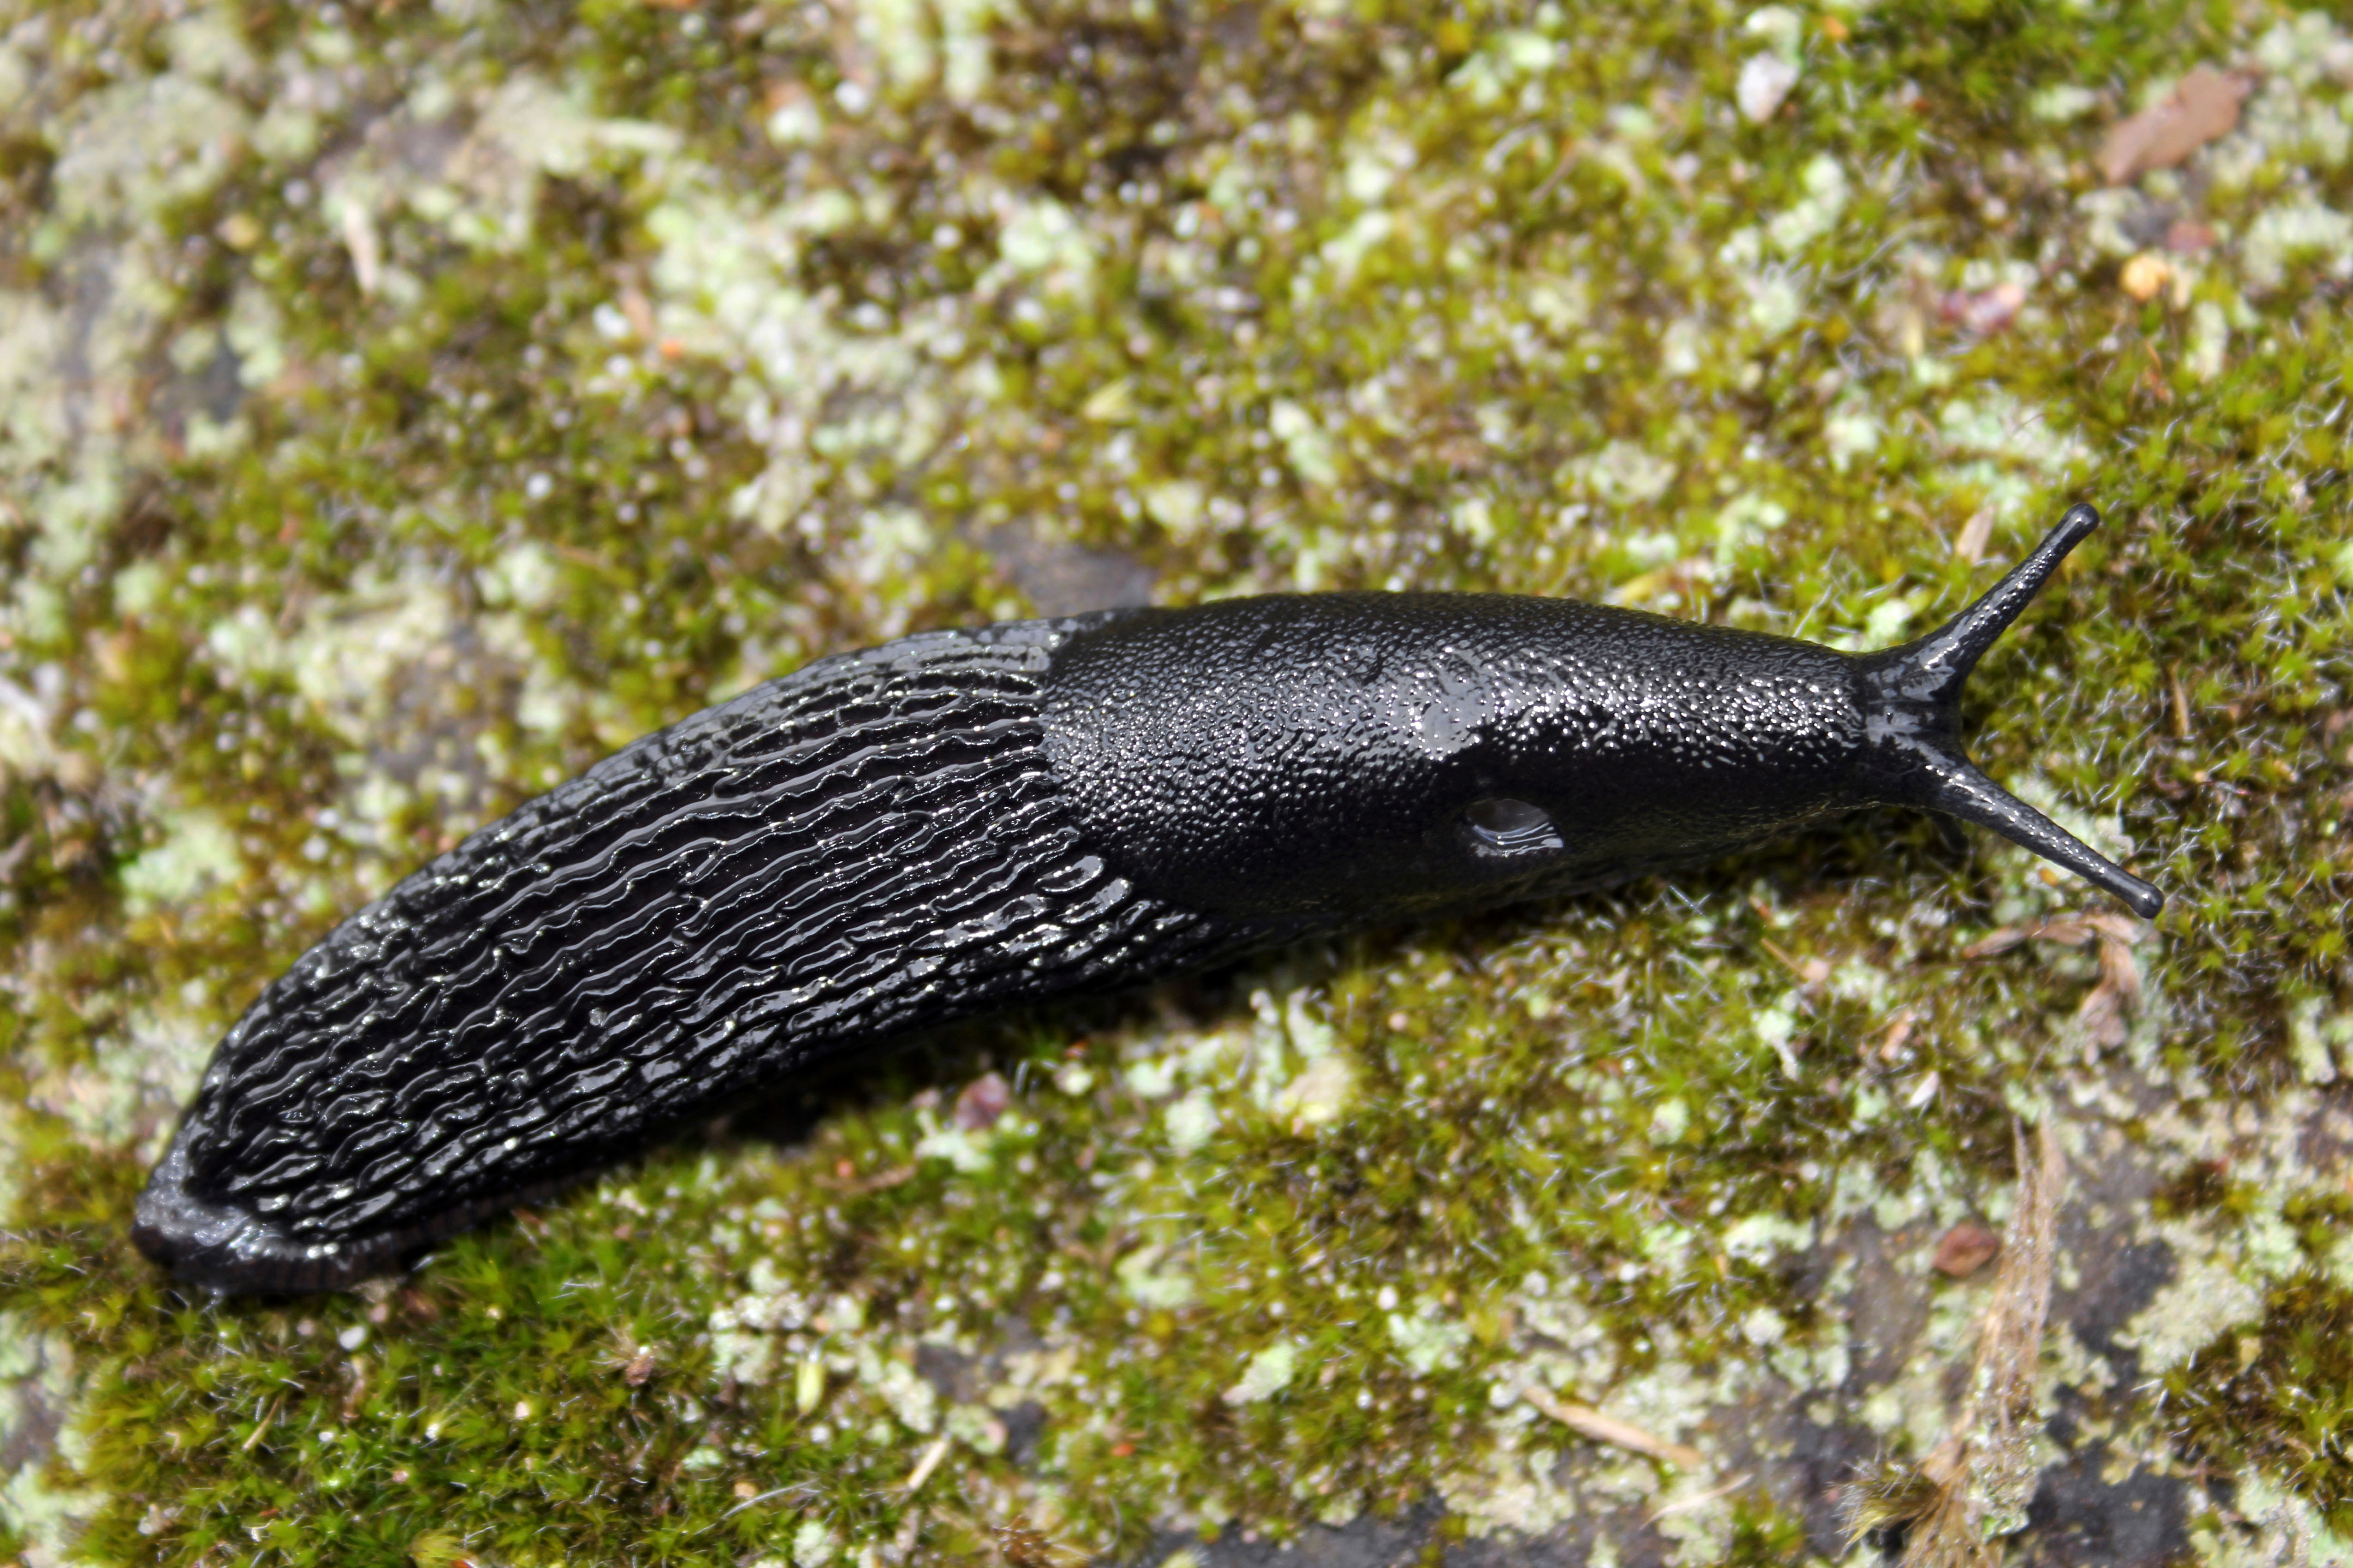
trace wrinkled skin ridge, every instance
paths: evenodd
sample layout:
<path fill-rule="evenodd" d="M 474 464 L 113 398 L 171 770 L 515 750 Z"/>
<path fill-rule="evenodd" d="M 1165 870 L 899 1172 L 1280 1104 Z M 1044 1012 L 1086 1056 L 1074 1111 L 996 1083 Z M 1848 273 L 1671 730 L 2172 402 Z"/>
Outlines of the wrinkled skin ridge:
<path fill-rule="evenodd" d="M 1032 623 L 914 637 L 823 661 L 642 740 L 468 839 L 341 924 L 266 991 L 221 1043 L 169 1153 L 141 1200 L 137 1240 L 187 1279 L 238 1290 L 332 1288 L 389 1265 L 402 1252 L 608 1162 L 666 1131 L 860 1043 L 950 1020 L 1008 1000 L 1048 997 L 1214 957 L 1235 931 L 1141 895 L 1084 845 L 1043 756 L 1039 687 L 1053 649 L 1083 622 Z"/>

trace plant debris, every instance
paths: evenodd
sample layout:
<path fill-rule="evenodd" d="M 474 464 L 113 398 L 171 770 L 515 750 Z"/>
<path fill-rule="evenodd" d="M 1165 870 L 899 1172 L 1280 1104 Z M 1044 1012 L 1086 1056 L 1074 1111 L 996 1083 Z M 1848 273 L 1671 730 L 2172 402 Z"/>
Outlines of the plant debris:
<path fill-rule="evenodd" d="M 1931 1267 L 1947 1277 L 1957 1279 L 1970 1277 L 2000 1253 L 2002 1242 L 1996 1234 L 1972 1222 L 1964 1221 L 1954 1226 L 1939 1239 L 1931 1259 Z"/>
<path fill-rule="evenodd" d="M 2249 73 L 2220 70 L 2203 64 L 2187 73 L 2168 99 L 2116 123 L 2107 134 L 2097 160 L 2104 178 L 2109 185 L 2124 184 L 2149 170 L 2174 168 L 2202 147 L 2231 132 L 2237 126 L 2241 105 L 2255 85 Z"/>
<path fill-rule="evenodd" d="M 2014 1136 L 2019 1178 L 1992 1294 L 1979 1321 L 1978 1343 L 1963 1403 L 1943 1441 L 1915 1466 L 1892 1465 L 1845 1489 L 1841 1503 L 1852 1538 L 1898 1528 L 1906 1531 L 1904 1568 L 1989 1568 L 2000 1560 L 1992 1541 L 2021 1529 L 2042 1468 L 2032 1450 L 2042 1426 L 2036 1382 L 2055 1263 L 2055 1215 L 2064 1180 L 2064 1164 L 2047 1121 L 2030 1137 L 2022 1127 Z"/>
<path fill-rule="evenodd" d="M 1631 1424 L 1609 1415 L 1588 1405 L 1562 1400 L 1539 1385 L 1524 1385 L 1520 1396 L 1546 1415 L 1592 1439 L 1665 1461 L 1685 1470 L 1698 1470 L 1705 1467 L 1705 1458 L 1695 1448 L 1656 1436 Z"/>

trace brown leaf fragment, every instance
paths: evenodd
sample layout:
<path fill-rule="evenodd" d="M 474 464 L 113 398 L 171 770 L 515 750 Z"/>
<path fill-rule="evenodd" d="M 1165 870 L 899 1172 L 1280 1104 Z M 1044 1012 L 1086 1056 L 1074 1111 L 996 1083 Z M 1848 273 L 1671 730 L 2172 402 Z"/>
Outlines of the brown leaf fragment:
<path fill-rule="evenodd" d="M 2130 964 L 2129 947 L 2146 939 L 2150 928 L 2128 917 L 2105 912 L 2084 916 L 2064 916 L 2000 928 L 1960 951 L 1959 958 L 1971 961 L 2000 955 L 2032 941 L 2048 941 L 2079 948 L 2095 941 L 2103 942 L 2103 972 L 2105 976 L 2109 960 L 2105 949 L 2110 943 L 2125 949 L 2121 962 L 2132 971 L 2132 994 L 2138 995 L 2137 969 Z"/>
<path fill-rule="evenodd" d="M 2101 979 L 2081 1005 L 2075 1019 L 2087 1048 L 2117 1047 L 2126 1038 L 2126 1022 L 2139 1008 L 2143 981 L 2131 947 L 2146 933 L 2146 928 L 2124 917 L 2105 914 L 2088 917 L 2084 923 L 2097 939 Z"/>
<path fill-rule="evenodd" d="M 1963 1221 L 1951 1227 L 1937 1243 L 1930 1266 L 1953 1279 L 1967 1279 L 1994 1258 L 2000 1251 L 2000 1238 L 1989 1230 L 1973 1222 Z"/>
<path fill-rule="evenodd" d="M 2047 932 L 2048 922 L 2038 922 L 2029 925 L 2018 925 L 2000 928 L 1961 950 L 1959 956 L 1963 961 L 1977 961 L 2006 953 Z"/>
<path fill-rule="evenodd" d="M 2132 937 L 2103 930 L 2100 933 L 2098 948 L 2102 984 L 2117 991 L 2129 1002 L 2137 1003 L 2141 994 L 2142 984 L 2137 964 L 2132 953 Z"/>
<path fill-rule="evenodd" d="M 960 1092 L 955 1104 L 953 1117 L 956 1126 L 967 1131 L 983 1131 L 992 1126 L 1011 1107 L 1010 1089 L 1002 1077 L 992 1071 L 974 1080 Z"/>
<path fill-rule="evenodd" d="M 2065 1173 L 2052 1129 L 2047 1121 L 2030 1140 L 2022 1128 L 2016 1136 L 2019 1181 L 2012 1216 L 2000 1247 L 2000 1264 L 1983 1317 L 1967 1392 L 1943 1442 L 1917 1465 L 1891 1461 L 1841 1489 L 1841 1511 L 1851 1537 L 1907 1524 L 1903 1568 L 1994 1568 L 2003 1559 L 1998 1540 L 2022 1528 L 2040 1475 L 2035 1439 L 2043 1424 L 2036 1395 L 2036 1379 L 2055 1265 L 2055 1217 Z"/>
<path fill-rule="evenodd" d="M 1890 1018 L 1878 1050 L 1881 1060 L 1891 1064 L 1897 1061 L 1915 1031 L 1919 1012 L 1915 1006 L 1907 1005 L 1897 1010 Z"/>
<path fill-rule="evenodd" d="M 2025 287 L 2016 282 L 2004 282 L 1982 290 L 1952 290 L 1940 296 L 1937 310 L 1944 321 L 1980 336 L 1995 333 L 2010 326 L 2029 298 Z"/>
<path fill-rule="evenodd" d="M 2149 170 L 2175 167 L 2199 149 L 2235 129 L 2241 104 L 2254 84 L 2246 73 L 2222 71 L 2202 65 L 2185 76 L 2169 98 L 2113 126 L 2097 158 L 2104 178 L 2111 185 L 2126 184 Z"/>
<path fill-rule="evenodd" d="M 2168 227 L 2163 240 L 2164 248 L 2177 254 L 2197 254 L 2211 248 L 2219 242 L 2219 235 L 2211 226 L 2194 220 L 2184 218 L 2174 221 Z"/>
<path fill-rule="evenodd" d="M 2081 922 L 2101 940 L 2104 947 L 2113 944 L 2128 951 L 2131 946 L 2146 940 L 2150 934 L 2150 926 L 2132 917 L 2110 912 L 2101 912 L 2084 917 Z"/>
<path fill-rule="evenodd" d="M 1962 960 L 1979 960 L 2006 952 L 2031 940 L 2049 941 L 2077 947 L 2097 942 L 2101 979 L 2079 1006 L 2075 1022 L 2086 1052 L 2120 1045 L 2126 1037 L 2126 1021 L 2137 1011 L 2142 993 L 2141 976 L 2131 949 L 2149 935 L 2149 926 L 2111 912 L 2041 921 L 2032 924 L 2001 928 L 1961 950 Z"/>
<path fill-rule="evenodd" d="M 2095 929 L 2086 921 L 2078 917 L 2063 917 L 2040 922 L 2028 933 L 2035 939 L 2058 942 L 2064 945 L 2080 947 L 2094 940 Z"/>
<path fill-rule="evenodd" d="M 2087 994 L 2078 1008 L 2075 1022 L 2087 1053 L 2099 1048 L 2112 1048 L 2124 1043 L 2127 1037 L 2127 1009 L 2121 995 L 2103 983 Z"/>
<path fill-rule="evenodd" d="M 1990 542 L 1997 513 L 1991 504 L 1981 507 L 1965 521 L 1953 544 L 1954 554 L 1968 564 L 1975 565 L 1981 560 Z"/>

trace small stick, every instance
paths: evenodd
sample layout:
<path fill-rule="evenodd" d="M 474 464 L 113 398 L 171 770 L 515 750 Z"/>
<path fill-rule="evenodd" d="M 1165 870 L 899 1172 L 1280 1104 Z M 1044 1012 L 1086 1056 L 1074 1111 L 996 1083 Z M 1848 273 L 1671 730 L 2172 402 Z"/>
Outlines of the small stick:
<path fill-rule="evenodd" d="M 265 1436 L 274 1425 L 284 1400 L 282 1393 L 273 1403 L 253 1432 L 239 1446 L 239 1452 L 249 1452 Z"/>
<path fill-rule="evenodd" d="M 1561 1401 L 1548 1391 L 1532 1384 L 1522 1386 L 1521 1396 L 1540 1412 L 1597 1441 L 1656 1458 L 1687 1470 L 1705 1468 L 1705 1459 L 1696 1449 L 1662 1438 L 1587 1405 Z"/>
<path fill-rule="evenodd" d="M 1736 1490 L 1755 1479 L 1754 1472 L 1745 1472 L 1729 1480 L 1698 1494 L 1663 1504 L 1649 1515 L 1649 1522 L 1654 1523 L 1664 1518 L 1697 1510 Z"/>
<path fill-rule="evenodd" d="M 702 1527 L 704 1531 L 713 1529 L 727 1519 L 765 1501 L 803 1489 L 806 1483 L 796 1483 L 761 1492 L 738 1503 L 708 1525 Z"/>
<path fill-rule="evenodd" d="M 903 1484 L 903 1489 L 910 1496 L 920 1489 L 944 1457 L 950 1446 L 951 1438 L 943 1435 L 926 1449 Z"/>

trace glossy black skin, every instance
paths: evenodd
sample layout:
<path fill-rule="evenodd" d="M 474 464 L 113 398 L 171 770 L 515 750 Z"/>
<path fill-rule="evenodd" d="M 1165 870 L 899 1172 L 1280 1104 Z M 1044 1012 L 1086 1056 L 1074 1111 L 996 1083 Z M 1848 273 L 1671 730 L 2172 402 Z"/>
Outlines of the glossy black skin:
<path fill-rule="evenodd" d="M 2162 897 L 1999 791 L 1959 752 L 1957 697 L 1973 663 L 2097 519 L 2077 507 L 2031 559 L 1950 626 L 1873 656 L 1618 609 L 1514 596 L 1388 594 L 1283 595 L 927 635 L 823 661 L 647 738 L 462 843 L 346 921 L 269 987 L 226 1038 L 139 1205 L 134 1239 L 184 1279 L 226 1291 L 332 1289 L 396 1265 L 406 1252 L 624 1157 L 649 1141 L 836 1058 L 991 1008 L 1141 983 L 1318 931 L 1560 894 L 1705 858 L 1865 805 L 1910 801 L 1990 826 L 2155 914 Z"/>
<path fill-rule="evenodd" d="M 1048 752 L 1088 832 L 1141 887 L 1182 906 L 1229 918 L 1345 924 L 1394 920 L 1565 893 L 1717 855 L 1867 802 L 1855 781 L 1867 738 L 1852 659 L 1810 643 L 1571 602 L 1503 595 L 1336 593 L 1230 600 L 1185 611 L 1138 610 L 1077 638 L 1058 655 L 1047 700 Z M 1498 847 L 1465 817 L 1473 803 L 1497 796 L 1533 804 L 1553 821 L 1555 843 Z"/>

